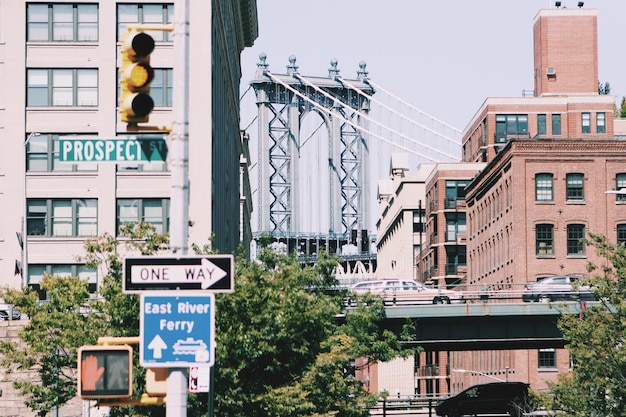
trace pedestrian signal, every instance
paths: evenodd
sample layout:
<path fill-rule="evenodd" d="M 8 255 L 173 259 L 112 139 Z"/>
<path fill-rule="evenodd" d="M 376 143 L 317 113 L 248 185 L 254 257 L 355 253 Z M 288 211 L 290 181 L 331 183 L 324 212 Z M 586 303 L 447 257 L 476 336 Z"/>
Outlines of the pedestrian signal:
<path fill-rule="evenodd" d="M 86 399 L 127 398 L 132 397 L 132 348 L 127 345 L 99 345 L 95 346 L 83 346 L 78 349 L 78 393 L 81 398 Z"/>

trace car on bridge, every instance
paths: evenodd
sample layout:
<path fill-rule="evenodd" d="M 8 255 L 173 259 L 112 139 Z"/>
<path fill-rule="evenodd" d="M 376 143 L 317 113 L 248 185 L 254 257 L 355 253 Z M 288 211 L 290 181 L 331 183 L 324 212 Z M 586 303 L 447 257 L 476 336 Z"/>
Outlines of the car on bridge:
<path fill-rule="evenodd" d="M 435 408 L 437 416 L 454 417 L 469 415 L 498 414 L 508 414 L 513 417 L 520 417 L 525 415 L 532 408 L 530 402 L 528 392 L 529 384 L 521 382 L 496 382 L 472 386 L 453 396 L 439 401 Z"/>
<path fill-rule="evenodd" d="M 596 299 L 593 289 L 589 286 L 579 284 L 581 276 L 573 275 L 559 275 L 542 279 L 535 283 L 530 283 L 526 284 L 524 292 L 522 294 L 522 300 L 526 302 L 543 302 L 577 300 L 583 300 L 590 301 Z"/>
<path fill-rule="evenodd" d="M 463 303 L 465 302 L 463 293 L 458 291 L 430 288 L 421 283 L 412 280 L 390 279 L 380 279 L 382 280 L 362 281 L 355 284 L 351 287 L 351 292 L 358 295 L 368 293 L 381 295 L 386 305 L 393 305 L 440 304 Z"/>

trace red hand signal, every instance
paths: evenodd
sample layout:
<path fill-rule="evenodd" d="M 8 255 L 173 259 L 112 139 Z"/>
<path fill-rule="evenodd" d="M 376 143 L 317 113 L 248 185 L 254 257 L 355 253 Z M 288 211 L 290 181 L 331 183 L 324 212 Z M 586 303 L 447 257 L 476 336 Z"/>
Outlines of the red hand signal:
<path fill-rule="evenodd" d="M 82 361 L 81 368 L 81 383 L 84 391 L 95 391 L 97 382 L 101 377 L 104 372 L 104 367 L 98 368 L 98 361 L 97 357 L 93 355 L 89 355 Z"/>

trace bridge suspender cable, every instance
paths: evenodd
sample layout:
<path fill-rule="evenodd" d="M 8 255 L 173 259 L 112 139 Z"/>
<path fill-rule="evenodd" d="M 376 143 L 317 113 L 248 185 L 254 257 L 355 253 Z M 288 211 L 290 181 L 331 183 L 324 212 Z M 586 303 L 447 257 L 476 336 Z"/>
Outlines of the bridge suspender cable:
<path fill-rule="evenodd" d="M 457 133 L 461 134 L 461 130 L 442 121 L 429 114 L 428 114 L 413 106 L 409 103 L 394 95 L 377 84 L 373 83 L 370 79 L 366 79 L 364 82 L 371 85 L 374 89 L 379 90 L 390 96 L 402 104 L 426 116 L 435 121 L 443 126 L 452 130 Z M 344 81 L 342 78 L 342 82 Z"/>
<path fill-rule="evenodd" d="M 357 114 L 372 123 L 408 141 L 431 151 L 439 154 L 453 161 L 459 160 L 459 156 L 454 156 L 432 147 L 421 143 L 395 130 L 390 128 L 355 109 L 354 110 Z M 333 100 L 336 100 L 336 98 L 322 89 L 316 86 L 297 74 L 293 74 L 293 77 L 297 79 L 304 84 L 314 89 L 323 95 Z M 436 162 L 442 162 L 432 158 L 428 158 Z M 425 157 L 425 155 L 419 154 L 420 156 Z M 302 94 L 297 94 L 302 97 Z M 392 143 L 392 145 L 397 146 L 397 145 Z"/>
<path fill-rule="evenodd" d="M 322 106 L 313 100 L 307 97 L 275 76 L 269 71 L 265 69 L 264 74 L 285 88 L 308 102 L 321 111 L 333 117 L 335 117 L 350 125 L 356 129 L 371 135 L 382 141 L 407 152 L 424 158 L 434 162 L 441 162 L 440 160 L 429 157 L 420 153 L 413 149 L 400 145 L 382 136 L 368 130 L 342 116 L 338 113 L 334 113 L 330 110 Z"/>
<path fill-rule="evenodd" d="M 335 78 L 345 85 L 356 91 L 371 101 L 379 105 L 385 109 L 397 115 L 401 118 L 435 135 L 451 142 L 456 145 L 460 145 L 460 141 L 458 139 L 449 137 L 438 132 L 422 124 L 421 123 L 406 116 L 389 107 L 373 96 L 366 93 L 365 92 L 341 77 L 339 76 Z M 428 117 L 432 120 L 460 134 L 459 130 L 448 125 L 425 113 L 394 96 L 382 89 L 380 90 L 403 104 L 407 105 L 412 109 Z M 372 87 L 377 89 L 380 87 L 375 87 L 372 83 Z M 370 83 L 368 79 L 363 82 Z"/>

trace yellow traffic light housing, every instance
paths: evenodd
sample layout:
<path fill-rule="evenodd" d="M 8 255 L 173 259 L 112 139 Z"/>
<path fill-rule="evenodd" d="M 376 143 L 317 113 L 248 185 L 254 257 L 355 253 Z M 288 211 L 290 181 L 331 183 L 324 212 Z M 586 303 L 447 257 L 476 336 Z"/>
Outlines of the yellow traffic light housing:
<path fill-rule="evenodd" d="M 127 345 L 100 345 L 96 346 L 83 346 L 78 349 L 78 395 L 84 399 L 97 399 L 130 398 L 132 394 L 133 379 L 132 374 L 132 348 Z"/>
<path fill-rule="evenodd" d="M 127 32 L 122 41 L 121 49 L 122 63 L 120 70 L 121 95 L 119 106 L 122 121 L 134 127 L 139 123 L 145 123 L 149 121 L 149 115 L 154 107 L 154 102 L 149 93 L 151 83 L 154 77 L 154 70 L 150 65 L 150 56 L 155 47 L 155 40 L 146 33 L 133 28 Z"/>

